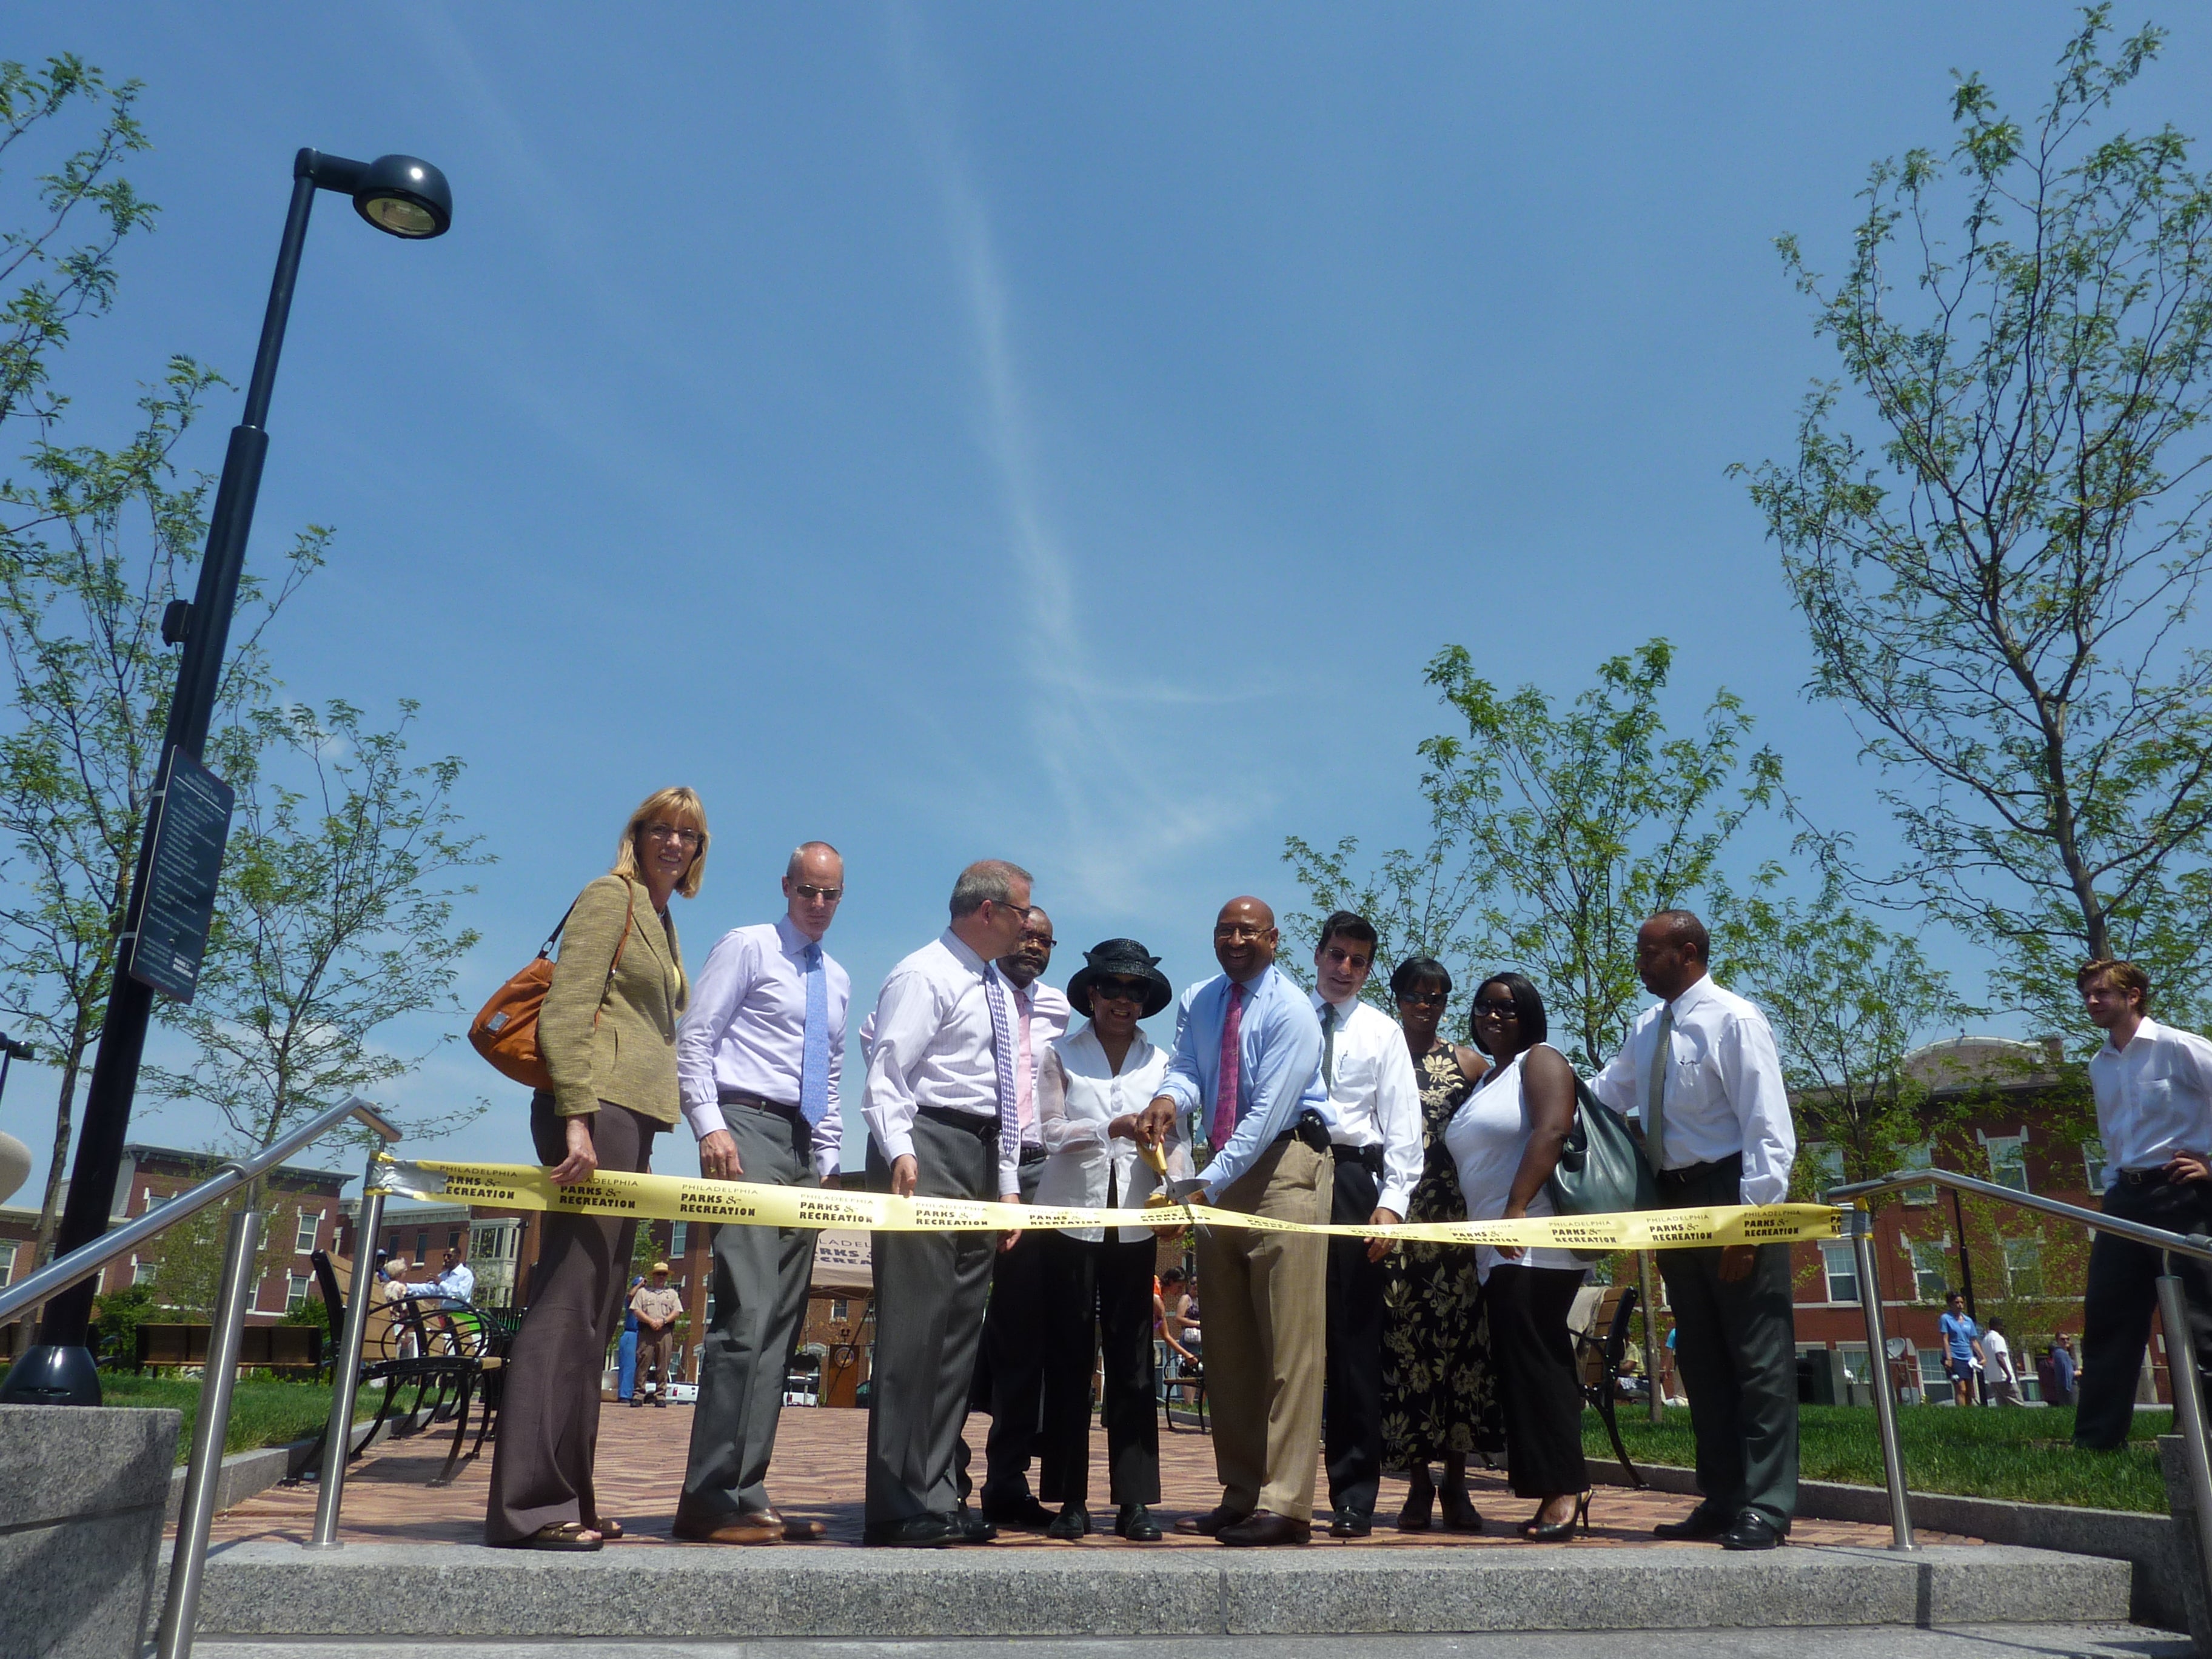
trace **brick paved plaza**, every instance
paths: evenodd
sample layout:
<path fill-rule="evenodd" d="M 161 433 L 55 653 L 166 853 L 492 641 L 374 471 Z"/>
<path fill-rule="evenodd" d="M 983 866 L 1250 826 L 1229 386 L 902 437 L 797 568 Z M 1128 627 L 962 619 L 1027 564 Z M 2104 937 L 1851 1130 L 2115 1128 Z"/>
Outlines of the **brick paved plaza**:
<path fill-rule="evenodd" d="M 464 1465 L 451 1487 L 429 1487 L 450 1443 L 450 1424 L 442 1431 L 383 1446 L 353 1465 L 343 1503 L 342 1537 L 357 1542 L 480 1542 L 490 1456 Z M 667 1546 L 692 1423 L 690 1407 L 631 1408 L 611 1403 L 604 1409 L 597 1470 L 604 1512 L 623 1522 L 629 1544 Z M 830 1530 L 829 1547 L 859 1545 L 866 1413 L 854 1410 L 791 1408 L 784 1414 L 769 1486 L 778 1505 L 789 1514 L 822 1519 Z M 1530 1548 L 1511 1528 L 1535 1506 L 1510 1494 L 1502 1474 L 1478 1470 L 1471 1479 L 1474 1498 L 1488 1525 L 1481 1536 L 1449 1533 L 1399 1534 L 1392 1524 L 1405 1495 L 1402 1480 L 1385 1480 L 1372 1536 L 1357 1542 L 1327 1540 L 1317 1526 L 1315 1549 Z M 1601 1486 L 1592 1502 L 1593 1534 L 1565 1547 L 1712 1548 L 1705 1545 L 1663 1545 L 1650 1538 L 1651 1525 L 1687 1514 L 1692 1498 Z M 275 1487 L 217 1517 L 213 1535 L 218 1540 L 304 1540 L 310 1532 L 317 1488 L 307 1484 Z M 1209 1436 L 1182 1429 L 1162 1438 L 1162 1522 L 1211 1507 L 1218 1500 Z M 1162 1545 L 1133 1545 L 1107 1534 L 1073 1545 L 1006 1531 L 992 1548 L 1218 1549 L 1211 1540 L 1170 1534 Z M 1796 1543 L 1882 1545 L 1887 1529 L 1856 1523 L 1799 1520 L 1791 1534 Z M 1103 1432 L 1094 1429 L 1093 1516 L 1109 1523 Z M 976 1415 L 967 1430 L 978 1466 L 989 1419 Z M 1924 1543 L 1965 1541 L 1922 1530 Z"/>

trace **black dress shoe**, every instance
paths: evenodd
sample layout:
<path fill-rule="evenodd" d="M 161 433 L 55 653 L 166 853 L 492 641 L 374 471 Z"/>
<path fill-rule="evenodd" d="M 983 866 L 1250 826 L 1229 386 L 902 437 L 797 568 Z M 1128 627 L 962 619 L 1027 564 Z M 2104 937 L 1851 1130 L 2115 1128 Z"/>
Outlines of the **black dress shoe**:
<path fill-rule="evenodd" d="M 1654 1535 L 1662 1539 L 1674 1540 L 1704 1540 L 1720 1537 L 1730 1528 L 1732 1517 L 1714 1505 L 1702 1503 L 1680 1522 L 1660 1523 L 1653 1528 Z"/>
<path fill-rule="evenodd" d="M 1054 1513 L 1032 1496 L 1027 1496 L 1012 1504 L 985 1503 L 980 1511 L 986 1520 L 998 1526 L 1015 1529 L 1047 1530 L 1055 1518 Z"/>
<path fill-rule="evenodd" d="M 1251 1515 L 1232 1525 L 1222 1527 L 1216 1534 L 1218 1543 L 1237 1547 L 1258 1547 L 1308 1544 L 1311 1533 L 1310 1523 L 1263 1510 L 1255 1510 Z"/>
<path fill-rule="evenodd" d="M 1091 1519 L 1086 1506 L 1079 1503 L 1070 1503 L 1066 1504 L 1046 1528 L 1046 1536 L 1055 1540 L 1073 1540 L 1087 1535 L 1091 1530 Z"/>
<path fill-rule="evenodd" d="M 975 1510 L 964 1504 L 945 1517 L 950 1529 L 951 1541 L 957 1544 L 976 1545 L 990 1543 L 997 1537 L 999 1529 L 991 1521 Z"/>
<path fill-rule="evenodd" d="M 1175 1522 L 1175 1531 L 1188 1535 L 1217 1536 L 1223 1528 L 1243 1522 L 1251 1512 L 1234 1511 L 1225 1505 L 1220 1505 L 1199 1516 L 1184 1517 Z"/>
<path fill-rule="evenodd" d="M 1164 1534 L 1145 1504 L 1126 1504 L 1120 1507 L 1115 1527 L 1115 1534 L 1127 1540 L 1145 1542 L 1161 1541 Z"/>
<path fill-rule="evenodd" d="M 1721 1538 L 1722 1547 L 1732 1551 L 1763 1551 L 1778 1547 L 1786 1534 L 1786 1523 L 1778 1524 L 1760 1510 L 1748 1507 L 1735 1517 Z"/>
<path fill-rule="evenodd" d="M 956 1541 L 955 1531 L 945 1516 L 927 1513 L 868 1529 L 864 1534 L 863 1545 L 873 1547 L 912 1548 L 941 1547 Z"/>
<path fill-rule="evenodd" d="M 1329 1536 L 1340 1539 L 1364 1538 L 1370 1535 L 1372 1528 L 1371 1515 L 1353 1510 L 1339 1510 L 1334 1512 L 1329 1531 Z"/>

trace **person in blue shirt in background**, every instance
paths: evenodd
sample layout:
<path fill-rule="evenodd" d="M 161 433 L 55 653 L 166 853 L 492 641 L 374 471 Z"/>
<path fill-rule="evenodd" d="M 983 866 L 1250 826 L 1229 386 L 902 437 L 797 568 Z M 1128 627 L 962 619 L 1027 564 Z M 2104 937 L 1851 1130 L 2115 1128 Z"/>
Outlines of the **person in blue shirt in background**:
<path fill-rule="evenodd" d="M 1963 1293 L 1954 1290 L 1947 1294 L 1947 1311 L 1939 1320 L 1939 1331 L 1945 1346 L 1945 1369 L 1954 1382 L 1957 1402 L 1962 1406 L 1980 1403 L 1977 1381 L 1984 1363 L 1979 1340 L 1981 1333 L 1976 1322 L 1966 1311 Z"/>
<path fill-rule="evenodd" d="M 639 1328 L 637 1316 L 634 1308 L 628 1305 L 628 1299 L 644 1281 L 641 1276 L 634 1276 L 625 1293 L 625 1311 L 623 1332 L 618 1343 L 618 1399 L 626 1403 L 632 1399 L 635 1386 Z"/>

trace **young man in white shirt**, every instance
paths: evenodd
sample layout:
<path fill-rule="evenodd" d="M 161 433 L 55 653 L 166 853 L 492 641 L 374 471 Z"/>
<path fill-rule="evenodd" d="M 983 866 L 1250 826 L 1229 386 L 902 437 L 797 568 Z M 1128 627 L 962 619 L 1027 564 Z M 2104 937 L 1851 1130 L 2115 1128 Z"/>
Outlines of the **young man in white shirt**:
<path fill-rule="evenodd" d="M 1662 1001 L 1639 1016 L 1626 1045 L 1591 1085 L 1603 1104 L 1637 1121 L 1665 1209 L 1778 1203 L 1785 1200 L 1796 1141 L 1773 1035 L 1756 1006 L 1710 979 L 1708 932 L 1694 914 L 1674 908 L 1656 913 L 1638 932 L 1637 969 L 1644 988 Z M 1772 1549 L 1786 1536 L 1796 1500 L 1798 1456 L 1794 1325 L 1788 1244 L 1665 1249 L 1657 1253 L 1677 1325 L 1677 1366 L 1691 1406 L 1700 1504 L 1687 1519 L 1654 1528 L 1668 1539 L 1717 1539 L 1729 1550 Z"/>
<path fill-rule="evenodd" d="M 1993 1319 L 1981 1340 L 1985 1359 L 1984 1386 L 1987 1404 L 1992 1406 L 2023 1404 L 2016 1373 L 2002 1319 Z"/>
<path fill-rule="evenodd" d="M 2142 969 L 2130 963 L 2100 959 L 2086 964 L 2076 975 L 2086 1012 L 2107 1039 L 2087 1068 L 2106 1160 L 2107 1184 L 2100 1206 L 2106 1212 L 2182 1234 L 2212 1233 L 2212 1042 L 2199 1036 L 2160 1024 L 2149 1018 L 2150 981 Z M 2075 1443 L 2084 1449 L 2113 1449 L 2126 1440 L 2165 1256 L 2154 1249 L 2098 1232 L 2089 1258 Z M 2169 1258 L 2186 1294 L 2199 1370 L 2212 1370 L 2212 1263 L 2178 1255 Z"/>
<path fill-rule="evenodd" d="M 1393 1018 L 1361 999 L 1379 940 L 1372 925 L 1355 913 L 1339 911 L 1326 918 L 1314 956 L 1316 989 L 1310 999 L 1323 1030 L 1322 1074 L 1334 1115 L 1332 1223 L 1394 1224 L 1402 1220 L 1422 1170 L 1424 1153 L 1419 1090 L 1403 1030 Z M 1387 1241 L 1333 1237 L 1328 1242 L 1323 1444 L 1333 1518 L 1332 1537 L 1367 1537 L 1382 1473 L 1382 1352 Z"/>

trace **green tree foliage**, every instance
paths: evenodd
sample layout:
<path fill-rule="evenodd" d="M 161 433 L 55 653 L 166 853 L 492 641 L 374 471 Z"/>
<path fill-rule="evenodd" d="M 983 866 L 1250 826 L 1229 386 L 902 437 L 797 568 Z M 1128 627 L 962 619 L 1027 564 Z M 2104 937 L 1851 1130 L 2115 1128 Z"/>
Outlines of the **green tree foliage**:
<path fill-rule="evenodd" d="M 1781 763 L 1771 749 L 1748 750 L 1752 721 L 1733 694 L 1717 691 L 1694 730 L 1670 734 L 1659 707 L 1671 672 L 1672 650 L 1663 639 L 1600 664 L 1595 683 L 1564 707 L 1532 685 L 1504 696 L 1477 673 L 1466 649 L 1449 647 L 1430 662 L 1425 677 L 1465 727 L 1424 741 L 1421 791 L 1429 805 L 1432 836 L 1426 849 L 1388 852 L 1373 876 L 1356 874 L 1357 840 L 1347 836 L 1327 854 L 1293 836 L 1284 854 L 1310 892 L 1315 910 L 1291 917 L 1292 931 L 1311 939 L 1318 915 L 1340 905 L 1369 915 L 1384 939 L 1383 966 L 1416 951 L 1436 956 L 1452 969 L 1457 996 L 1471 995 L 1480 974 L 1510 968 L 1526 973 L 1543 990 L 1554 1042 L 1587 1070 L 1601 1066 L 1623 1039 L 1642 994 L 1633 969 L 1634 932 L 1652 910 L 1695 900 L 1714 884 L 1722 850 L 1747 817 L 1772 803 L 1781 787 Z"/>
<path fill-rule="evenodd" d="M 2115 98 L 2156 55 L 2161 36 L 2150 27 L 2115 45 L 2101 4 L 2064 48 L 2052 97 L 2031 121 L 2007 115 L 1978 76 L 1958 82 L 1948 161 L 1923 149 L 1873 168 L 1850 260 L 1833 283 L 1812 270 L 1794 238 L 1780 242 L 1785 264 L 1838 351 L 1848 385 L 1819 388 L 1804 407 L 1794 461 L 1762 465 L 1751 481 L 1816 651 L 1813 694 L 1843 704 L 1893 784 L 1884 795 L 1903 830 L 1905 861 L 1885 884 L 1992 951 L 1998 999 L 2064 1029 L 2079 1024 L 2071 969 L 2084 956 L 2130 956 L 2152 969 L 2171 1008 L 2212 991 L 2212 664 L 2191 615 L 2208 565 L 2205 422 L 2212 387 L 2212 196 L 2178 131 L 2100 133 Z M 1865 446 L 1845 428 L 1856 412 L 1878 434 Z"/>
<path fill-rule="evenodd" d="M 239 1140 L 264 1147 L 299 1120 L 408 1073 L 420 1060 L 381 1047 L 374 1034 L 392 1019 L 455 1006 L 451 992 L 459 962 L 478 935 L 453 923 L 453 900 L 475 890 L 453 882 L 459 872 L 488 861 L 476 836 L 461 834 L 451 796 L 463 764 L 454 757 L 411 764 L 404 737 L 417 707 L 406 702 L 392 730 L 371 730 L 354 707 L 334 702 L 319 711 L 305 706 L 253 708 L 227 744 L 224 763 L 240 794 L 208 955 L 193 1003 L 170 1014 L 196 1050 L 189 1066 L 151 1074 L 161 1093 L 215 1105 Z M 450 1130 L 458 1120 L 445 1109 L 430 1132 Z"/>

